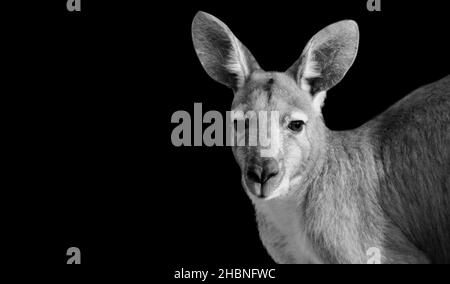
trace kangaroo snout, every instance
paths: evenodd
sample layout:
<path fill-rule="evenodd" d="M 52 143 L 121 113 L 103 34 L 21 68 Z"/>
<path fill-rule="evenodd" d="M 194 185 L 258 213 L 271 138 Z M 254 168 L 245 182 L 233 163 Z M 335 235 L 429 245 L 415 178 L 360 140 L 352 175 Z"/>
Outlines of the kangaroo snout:
<path fill-rule="evenodd" d="M 271 188 L 268 184 L 270 180 L 277 176 L 279 172 L 279 163 L 273 158 L 262 158 L 261 160 L 250 165 L 248 167 L 246 174 L 247 184 L 250 192 L 257 197 L 262 198 L 266 197 L 271 193 Z M 253 183 L 253 186 L 249 186 L 249 183 Z"/>

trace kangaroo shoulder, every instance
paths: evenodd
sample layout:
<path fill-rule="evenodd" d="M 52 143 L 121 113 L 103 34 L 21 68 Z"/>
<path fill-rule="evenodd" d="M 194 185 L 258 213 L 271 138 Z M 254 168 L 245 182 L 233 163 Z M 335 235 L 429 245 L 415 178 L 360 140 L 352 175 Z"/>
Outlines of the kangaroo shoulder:
<path fill-rule="evenodd" d="M 438 81 L 419 88 L 408 95 L 370 122 L 371 127 L 375 129 L 376 134 L 384 141 L 401 137 L 410 137 L 423 135 L 428 136 L 432 133 L 443 138 L 448 137 L 450 130 L 450 74 L 444 78 Z"/>

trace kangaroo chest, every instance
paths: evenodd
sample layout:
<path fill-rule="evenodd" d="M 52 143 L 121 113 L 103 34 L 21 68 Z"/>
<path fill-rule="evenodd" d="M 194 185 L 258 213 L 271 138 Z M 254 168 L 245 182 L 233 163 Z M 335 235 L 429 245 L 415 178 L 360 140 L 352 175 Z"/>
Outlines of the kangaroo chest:
<path fill-rule="evenodd" d="M 314 252 L 310 242 L 305 232 L 305 228 L 301 211 L 295 203 L 284 200 L 269 200 L 255 205 L 259 232 L 262 241 L 268 252 L 275 261 L 279 263 L 319 263 L 321 262 Z"/>

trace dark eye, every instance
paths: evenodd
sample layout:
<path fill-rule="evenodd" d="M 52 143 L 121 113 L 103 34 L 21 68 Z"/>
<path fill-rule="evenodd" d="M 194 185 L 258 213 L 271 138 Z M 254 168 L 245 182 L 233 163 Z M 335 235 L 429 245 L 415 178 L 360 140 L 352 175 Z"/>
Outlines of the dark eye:
<path fill-rule="evenodd" d="M 305 125 L 304 121 L 300 120 L 294 120 L 289 122 L 288 127 L 289 129 L 295 132 L 299 132 L 303 129 L 304 123 Z"/>

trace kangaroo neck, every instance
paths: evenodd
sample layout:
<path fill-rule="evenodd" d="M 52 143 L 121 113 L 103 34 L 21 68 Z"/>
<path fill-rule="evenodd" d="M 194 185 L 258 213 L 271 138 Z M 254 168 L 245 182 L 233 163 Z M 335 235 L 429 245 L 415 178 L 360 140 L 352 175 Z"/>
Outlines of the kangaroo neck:
<path fill-rule="evenodd" d="M 360 130 L 337 132 L 327 130 L 325 151 L 322 152 L 310 183 L 308 184 L 304 201 L 305 221 L 310 239 L 315 240 L 313 246 L 318 253 L 325 262 L 347 262 L 362 263 L 366 262 L 366 250 L 371 247 L 381 247 L 377 236 L 378 232 L 376 224 L 367 224 L 368 220 L 377 220 L 380 212 L 376 196 L 377 180 L 376 166 L 371 145 L 366 142 L 364 133 Z"/>

